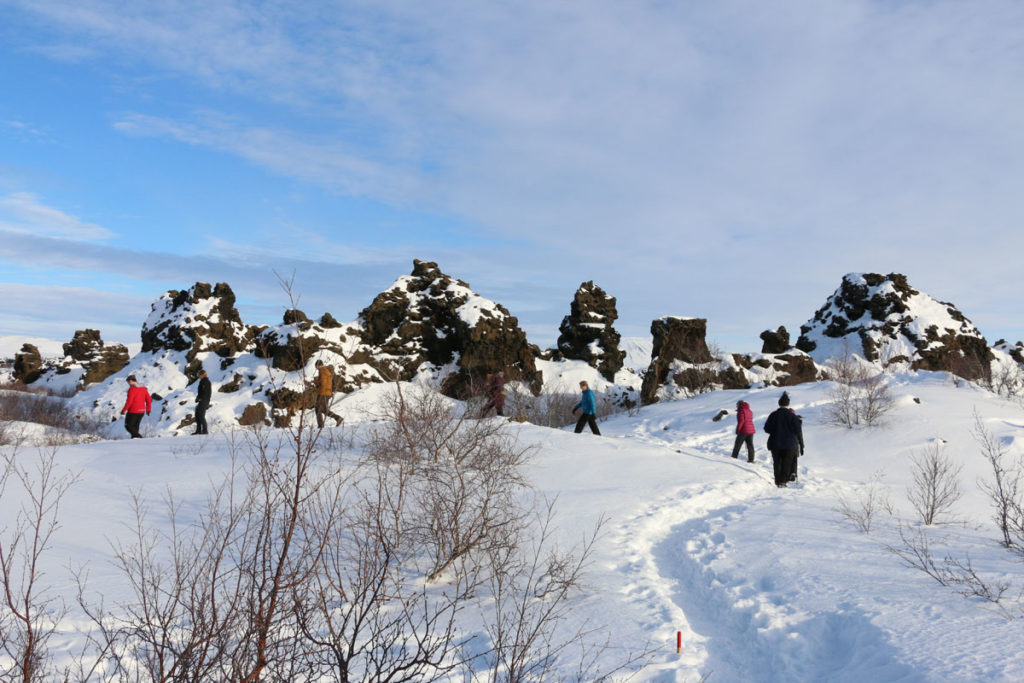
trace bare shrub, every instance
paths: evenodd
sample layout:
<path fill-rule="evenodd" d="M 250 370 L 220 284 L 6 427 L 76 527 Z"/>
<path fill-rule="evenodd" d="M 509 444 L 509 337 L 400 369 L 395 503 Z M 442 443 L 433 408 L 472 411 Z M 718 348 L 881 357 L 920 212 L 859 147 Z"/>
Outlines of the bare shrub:
<path fill-rule="evenodd" d="M 524 545 L 503 546 L 492 554 L 491 588 L 488 603 L 483 605 L 484 627 L 490 641 L 490 648 L 484 656 L 487 666 L 485 679 L 489 681 L 536 681 L 553 680 L 553 674 L 569 660 L 575 664 L 576 676 L 566 680 L 587 681 L 603 680 L 637 662 L 647 659 L 653 651 L 649 644 L 640 649 L 632 650 L 609 670 L 602 671 L 597 664 L 598 657 L 608 649 L 608 642 L 597 640 L 595 647 L 586 645 L 601 629 L 591 624 L 578 625 L 563 633 L 559 628 L 569 617 L 572 606 L 571 598 L 584 590 L 584 572 L 604 521 L 600 521 L 591 535 L 569 550 L 560 549 L 553 540 L 554 516 L 554 501 L 547 501 L 535 509 L 537 534 Z"/>
<path fill-rule="evenodd" d="M 896 545 L 885 545 L 886 549 L 898 557 L 905 566 L 924 572 L 941 585 L 952 588 L 958 593 L 967 597 L 976 597 L 995 604 L 1000 604 L 1002 599 L 1011 586 L 1008 582 L 1000 580 L 985 580 L 972 565 L 969 557 L 959 560 L 946 553 L 940 561 L 933 553 L 928 536 L 924 529 L 917 527 L 912 529 L 901 525 L 899 531 L 900 544 Z"/>
<path fill-rule="evenodd" d="M 386 419 L 371 432 L 365 451 L 371 459 L 388 463 L 408 463 L 413 474 L 408 483 L 408 503 L 419 511 L 412 519 L 410 533 L 418 536 L 420 545 L 433 559 L 433 566 L 427 573 L 428 582 L 437 579 L 454 562 L 473 552 L 485 552 L 490 545 L 507 543 L 507 538 L 521 525 L 516 495 L 527 486 L 520 471 L 529 450 L 518 444 L 514 435 L 499 421 L 467 419 L 464 411 L 461 415 L 437 393 L 415 388 L 416 395 L 407 400 L 400 385 L 396 384 L 396 391 L 385 405 Z"/>
<path fill-rule="evenodd" d="M 848 498 L 843 495 L 838 495 L 838 503 L 835 511 L 843 517 L 854 524 L 858 530 L 864 533 L 869 533 L 876 518 L 883 512 L 892 517 L 894 511 L 889 496 L 888 489 L 884 486 L 882 473 L 876 473 L 854 498 Z"/>
<path fill-rule="evenodd" d="M 64 496 L 77 479 L 75 474 L 57 472 L 55 448 L 39 450 L 32 469 L 24 465 L 16 447 L 0 453 L 0 497 L 17 495 L 23 502 L 13 520 L 7 520 L 0 532 L 0 586 L 3 594 L 0 600 L 0 651 L 6 656 L 0 659 L 0 679 L 25 683 L 51 680 L 56 676 L 48 646 L 59 621 L 66 613 L 65 605 L 46 583 L 46 577 L 41 568 L 40 559 L 50 550 L 52 536 L 59 527 L 59 508 Z"/>
<path fill-rule="evenodd" d="M 981 378 L 980 382 L 984 387 L 1001 396 L 1012 399 L 1019 399 L 1024 397 L 1024 370 L 1015 362 L 995 363 L 989 375 Z"/>
<path fill-rule="evenodd" d="M 22 388 L 22 390 L 0 390 L 0 422 L 23 422 L 43 425 L 59 431 L 49 436 L 45 445 L 55 446 L 73 442 L 83 437 L 99 437 L 105 426 L 95 419 L 75 414 L 64 399 L 36 391 L 32 391 Z M 0 435 L 0 445 L 11 444 L 23 440 L 19 430 L 6 427 Z"/>
<path fill-rule="evenodd" d="M 538 396 L 534 396 L 519 384 L 512 386 L 506 400 L 506 414 L 513 420 L 554 428 L 560 428 L 576 422 L 571 409 L 580 401 L 580 394 L 564 384 L 552 386 Z M 601 401 L 597 400 L 598 410 L 602 409 Z"/>
<path fill-rule="evenodd" d="M 924 525 L 931 525 L 937 522 L 939 518 L 948 515 L 962 496 L 958 478 L 962 470 L 962 465 L 957 465 L 945 454 L 942 444 L 936 442 L 931 444 L 911 458 L 913 482 L 907 489 L 908 499 Z"/>
<path fill-rule="evenodd" d="M 849 351 L 848 345 L 844 343 L 843 354 L 828 361 L 826 374 L 835 384 L 829 395 L 831 403 L 825 410 L 825 420 L 834 425 L 852 428 L 859 425 L 871 426 L 882 423 L 895 404 L 885 374 L 873 366 L 861 361 Z"/>
<path fill-rule="evenodd" d="M 1018 457 L 1015 462 L 1010 462 L 1008 450 L 1005 444 L 986 428 L 980 415 L 975 410 L 972 434 L 983 455 L 989 463 L 992 470 L 992 479 L 978 482 L 979 487 L 988 497 L 993 510 L 994 520 L 1001 533 L 1003 546 L 1024 555 L 1024 462 Z"/>

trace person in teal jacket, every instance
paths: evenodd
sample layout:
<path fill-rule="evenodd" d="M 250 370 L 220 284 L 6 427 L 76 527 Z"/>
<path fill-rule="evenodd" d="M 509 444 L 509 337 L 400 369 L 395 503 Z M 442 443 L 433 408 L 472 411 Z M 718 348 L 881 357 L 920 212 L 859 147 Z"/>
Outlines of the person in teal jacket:
<path fill-rule="evenodd" d="M 583 409 L 575 428 L 575 433 L 581 433 L 585 424 L 589 424 L 591 431 L 597 435 L 601 435 L 596 422 L 596 401 L 592 390 L 589 390 L 587 381 L 580 381 L 580 386 L 582 393 L 581 401 L 573 408 L 574 415 L 577 410 Z"/>

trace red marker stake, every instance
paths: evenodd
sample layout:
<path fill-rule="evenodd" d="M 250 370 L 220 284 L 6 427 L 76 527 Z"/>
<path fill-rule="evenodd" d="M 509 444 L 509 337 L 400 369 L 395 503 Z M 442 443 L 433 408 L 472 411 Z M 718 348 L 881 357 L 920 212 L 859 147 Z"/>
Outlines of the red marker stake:
<path fill-rule="evenodd" d="M 677 631 L 677 654 L 681 654 L 682 640 L 682 636 L 681 631 Z"/>

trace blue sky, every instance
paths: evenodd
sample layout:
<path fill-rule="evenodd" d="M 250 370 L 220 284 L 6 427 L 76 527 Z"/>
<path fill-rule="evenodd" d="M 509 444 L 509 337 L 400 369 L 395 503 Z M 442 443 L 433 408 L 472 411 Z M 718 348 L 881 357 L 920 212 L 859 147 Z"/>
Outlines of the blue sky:
<path fill-rule="evenodd" d="M 575 2 L 358 1 L 348 2 L 0 0 L 0 333 L 69 339 L 76 328 L 98 327 L 108 340 L 135 341 L 154 298 L 198 281 L 230 282 L 247 323 L 276 323 L 287 304 L 275 273 L 293 277 L 300 309 L 349 321 L 417 259 L 437 261 L 442 269 L 510 309 L 536 344 L 551 345 L 578 284 L 591 279 L 618 299 L 620 333 L 646 336 L 652 319 L 665 315 L 706 317 L 711 338 L 730 351 L 759 350 L 759 332 L 783 324 L 795 334 L 848 272 L 902 272 L 916 288 L 958 305 L 989 338 L 1024 339 L 1019 257 L 1024 250 L 1024 4 L 1014 1 L 871 2 L 862 0 L 672 2 L 591 0 Z"/>

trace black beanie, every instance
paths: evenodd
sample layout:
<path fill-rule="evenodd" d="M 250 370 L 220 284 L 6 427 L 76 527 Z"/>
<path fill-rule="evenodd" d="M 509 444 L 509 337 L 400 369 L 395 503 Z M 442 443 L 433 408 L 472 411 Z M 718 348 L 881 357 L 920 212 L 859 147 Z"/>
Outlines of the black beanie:
<path fill-rule="evenodd" d="M 784 392 L 778 401 L 778 406 L 788 406 L 790 403 L 790 399 L 787 392 Z"/>

